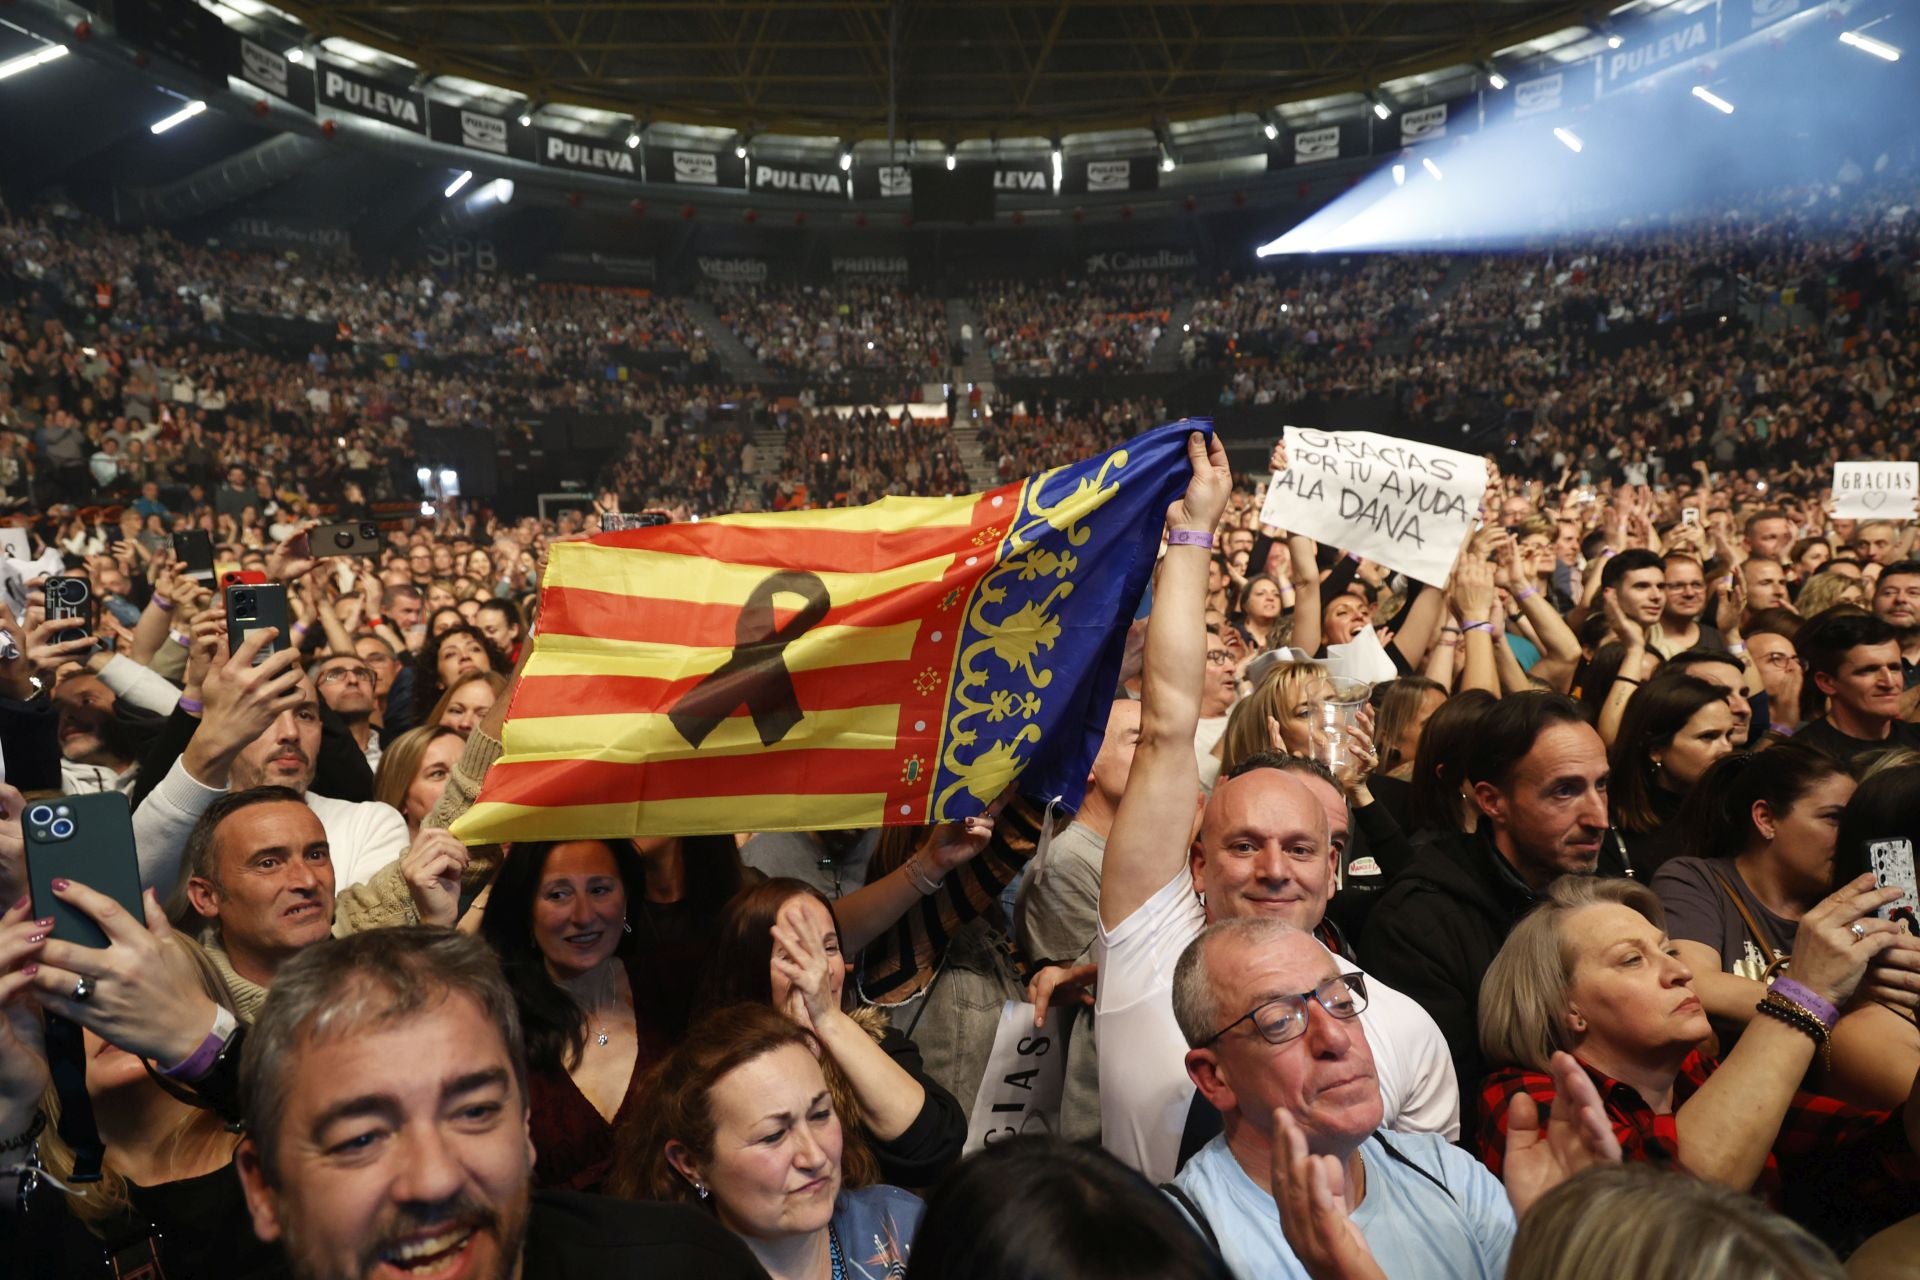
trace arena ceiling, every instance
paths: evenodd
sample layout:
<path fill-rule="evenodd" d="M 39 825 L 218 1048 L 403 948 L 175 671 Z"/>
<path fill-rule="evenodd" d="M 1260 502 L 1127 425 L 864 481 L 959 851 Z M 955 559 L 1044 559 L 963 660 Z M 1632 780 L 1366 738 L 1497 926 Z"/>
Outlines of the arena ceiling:
<path fill-rule="evenodd" d="M 1356 92 L 1451 67 L 1483 65 L 1494 53 L 1599 20 L 1593 5 L 1562 0 L 1298 0 L 1189 3 L 1161 0 L 1084 3 L 1066 0 L 274 0 L 317 37 L 344 39 L 413 63 L 423 75 L 458 77 L 512 90 L 537 103 L 567 103 L 656 120 L 768 133 L 954 141 L 995 136 L 1051 136 L 1105 129 L 1155 127 Z"/>

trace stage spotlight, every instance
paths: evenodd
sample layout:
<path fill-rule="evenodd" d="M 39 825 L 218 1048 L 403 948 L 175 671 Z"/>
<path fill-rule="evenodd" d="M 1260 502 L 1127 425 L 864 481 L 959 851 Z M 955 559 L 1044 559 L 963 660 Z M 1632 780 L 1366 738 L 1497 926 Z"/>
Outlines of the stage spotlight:
<path fill-rule="evenodd" d="M 1840 42 L 1868 54 L 1889 62 L 1898 62 L 1902 51 L 1897 47 L 1858 32 L 1849 31 L 1842 33 L 1839 37 Z"/>
<path fill-rule="evenodd" d="M 1373 97 L 1371 101 L 1373 110 L 1378 119 L 1385 120 L 1391 117 L 1392 111 L 1391 107 L 1380 97 Z"/>
<path fill-rule="evenodd" d="M 844 172 L 850 170 L 852 163 L 852 155 L 850 146 L 843 146 L 840 151 L 838 161 L 838 167 Z"/>
<path fill-rule="evenodd" d="M 464 170 L 445 188 L 444 196 L 450 199 L 463 189 L 472 179 L 474 173 L 470 170 Z"/>
<path fill-rule="evenodd" d="M 626 146 L 630 149 L 637 149 L 640 145 L 642 140 L 640 134 L 637 130 L 629 131 L 626 140 Z"/>
<path fill-rule="evenodd" d="M 186 121 L 204 112 L 207 105 L 203 100 L 194 100 L 178 111 L 152 124 L 149 130 L 156 135 L 161 134 Z"/>
<path fill-rule="evenodd" d="M 1691 95 L 1724 114 L 1731 115 L 1736 110 L 1733 104 L 1709 90 L 1705 86 L 1695 85 L 1691 91 Z"/>

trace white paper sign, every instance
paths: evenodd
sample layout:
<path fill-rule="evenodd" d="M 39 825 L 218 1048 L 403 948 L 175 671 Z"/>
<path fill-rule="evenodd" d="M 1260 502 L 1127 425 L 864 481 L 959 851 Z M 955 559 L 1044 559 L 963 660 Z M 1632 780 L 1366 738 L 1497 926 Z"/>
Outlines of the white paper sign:
<path fill-rule="evenodd" d="M 963 1154 L 971 1154 L 998 1141 L 1024 1134 L 1058 1134 L 1066 1057 L 1059 1008 L 1050 1008 L 1042 1028 L 1035 1030 L 1033 1004 L 1009 1000 L 1003 1005 L 994 1042 L 972 1113 Z"/>
<path fill-rule="evenodd" d="M 1370 627 L 1363 627 L 1349 644 L 1327 644 L 1324 668 L 1329 676 L 1343 676 L 1371 683 L 1395 679 L 1400 673 L 1381 643 L 1378 634 Z"/>
<path fill-rule="evenodd" d="M 1472 532 L 1486 484 L 1485 462 L 1475 455 L 1367 432 L 1325 432 L 1288 426 L 1284 430 L 1289 469 L 1271 477 L 1261 520 L 1359 555 L 1429 585 L 1443 586 L 1461 546 Z"/>
<path fill-rule="evenodd" d="M 1920 462 L 1839 462 L 1835 464 L 1832 493 L 1835 503 L 1834 517 L 1842 519 L 1911 519 L 1920 514 Z"/>

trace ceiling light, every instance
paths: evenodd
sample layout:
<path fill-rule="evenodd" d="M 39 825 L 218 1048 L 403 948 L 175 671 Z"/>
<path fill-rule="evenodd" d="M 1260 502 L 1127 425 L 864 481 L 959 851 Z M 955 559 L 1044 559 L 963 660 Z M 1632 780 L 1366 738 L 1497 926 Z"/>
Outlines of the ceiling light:
<path fill-rule="evenodd" d="M 150 131 L 156 135 L 161 134 L 186 121 L 204 112 L 207 105 L 204 100 L 194 100 L 174 113 L 150 125 Z"/>
<path fill-rule="evenodd" d="M 1900 59 L 1901 50 L 1895 46 L 1873 38 L 1859 32 L 1848 31 L 1842 33 L 1839 37 L 1840 42 L 1863 52 L 1890 62 L 1896 62 Z"/>
<path fill-rule="evenodd" d="M 1384 95 L 1370 95 L 1370 100 L 1373 112 L 1379 119 L 1385 120 L 1391 117 L 1392 109 L 1385 100 Z"/>
<path fill-rule="evenodd" d="M 464 170 L 445 188 L 444 196 L 450 199 L 465 187 L 473 177 L 473 172 L 469 170 Z"/>
<path fill-rule="evenodd" d="M 1508 87 L 1508 79 L 1496 69 L 1488 69 L 1488 84 L 1494 91 L 1502 91 Z"/>
<path fill-rule="evenodd" d="M 1264 134 L 1269 141 L 1277 140 L 1279 133 L 1277 126 L 1270 121 L 1265 123 L 1264 128 Z"/>
<path fill-rule="evenodd" d="M 1622 47 L 1624 43 L 1624 38 L 1616 33 L 1611 33 L 1607 35 L 1606 42 L 1609 49 L 1616 50 Z"/>
<path fill-rule="evenodd" d="M 852 163 L 851 147 L 843 146 L 839 155 L 838 166 L 843 172 L 850 170 Z"/>
<path fill-rule="evenodd" d="M 639 147 L 642 139 L 640 134 L 636 129 L 629 132 L 626 138 L 626 146 L 630 149 L 635 149 Z"/>
<path fill-rule="evenodd" d="M 945 155 L 945 166 L 948 171 L 954 171 L 957 166 L 957 161 L 956 150 L 951 144 L 946 148 Z"/>
<path fill-rule="evenodd" d="M 1392 167 L 1392 175 L 1395 185 L 1400 186 L 1404 185 L 1406 174 L 1406 168 L 1404 164 L 1396 163 Z"/>
<path fill-rule="evenodd" d="M 0 63 L 0 80 L 5 80 L 67 55 L 69 51 L 65 45 L 51 44 L 37 51 Z"/>
<path fill-rule="evenodd" d="M 1553 129 L 1554 137 L 1576 154 L 1582 152 L 1584 145 L 1583 140 L 1570 129 L 1563 127 L 1557 127 Z"/>
<path fill-rule="evenodd" d="M 1430 156 L 1422 159 L 1422 166 L 1436 181 L 1443 180 L 1443 175 L 1440 169 Z"/>
<path fill-rule="evenodd" d="M 1724 114 L 1734 114 L 1735 106 L 1703 86 L 1695 85 L 1691 91 L 1693 96 Z"/>

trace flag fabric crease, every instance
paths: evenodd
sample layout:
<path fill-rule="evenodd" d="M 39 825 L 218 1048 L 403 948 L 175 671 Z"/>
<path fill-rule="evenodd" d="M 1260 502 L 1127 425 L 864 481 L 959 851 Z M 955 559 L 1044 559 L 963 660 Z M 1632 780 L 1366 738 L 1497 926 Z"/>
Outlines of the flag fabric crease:
<path fill-rule="evenodd" d="M 742 516 L 609 533 L 553 546 L 543 584 L 537 637 L 508 709 L 500 757 L 453 833 L 469 842 L 848 828 L 949 821 L 977 814 L 1017 777 L 1026 793 L 1076 807 L 1106 722 L 1127 631 L 1154 564 L 1166 510 L 1190 480 L 1184 441 L 1207 421 L 1166 424 L 1097 456 L 980 494 L 949 498 L 889 498 L 864 507 Z"/>

